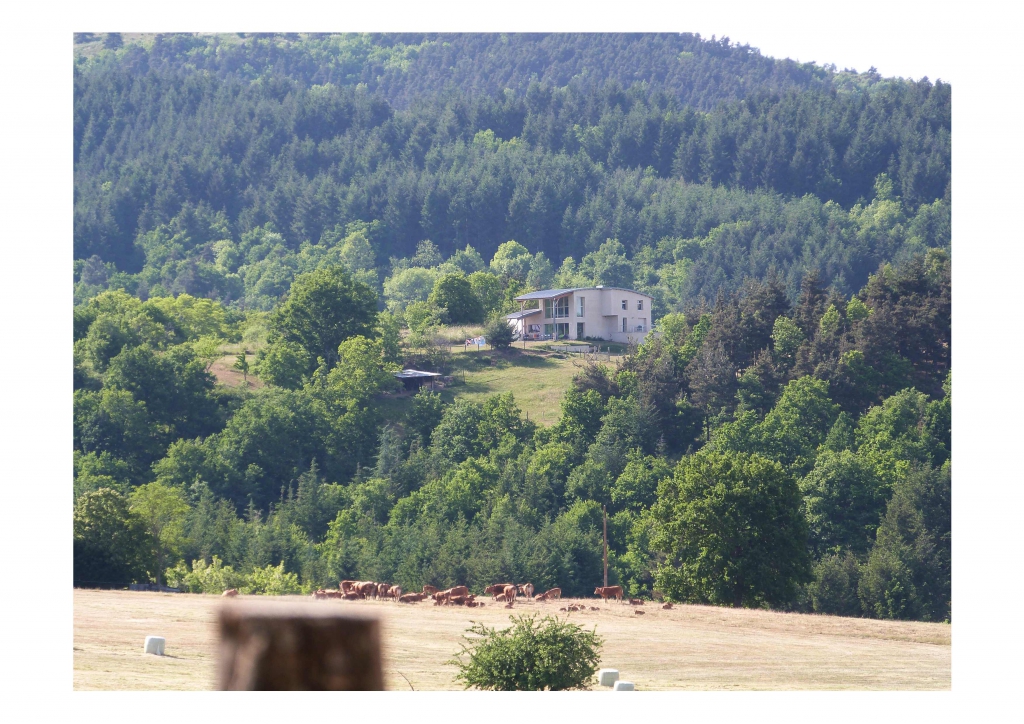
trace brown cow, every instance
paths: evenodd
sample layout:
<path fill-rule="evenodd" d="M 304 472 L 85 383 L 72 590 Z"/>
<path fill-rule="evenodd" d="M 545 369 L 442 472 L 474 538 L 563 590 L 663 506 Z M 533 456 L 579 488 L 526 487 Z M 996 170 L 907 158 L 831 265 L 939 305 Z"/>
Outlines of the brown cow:
<path fill-rule="evenodd" d="M 469 594 L 468 588 L 465 586 L 455 586 L 445 591 L 451 596 L 468 596 Z"/>
<path fill-rule="evenodd" d="M 522 584 L 517 587 L 520 593 L 521 593 L 527 598 L 532 598 L 534 591 L 534 587 L 532 583 L 525 583 L 527 584 Z"/>
<path fill-rule="evenodd" d="M 629 601 L 630 605 L 639 606 L 643 606 L 644 604 L 643 600 L 639 599 L 634 599 L 630 598 Z"/>
<path fill-rule="evenodd" d="M 359 600 L 365 597 L 360 594 L 360 593 L 353 591 L 341 594 L 344 600 Z"/>
<path fill-rule="evenodd" d="M 339 588 L 343 593 L 347 593 L 351 592 L 352 588 L 356 582 L 351 580 L 344 580 L 339 583 Z"/>
<path fill-rule="evenodd" d="M 497 599 L 498 595 L 504 593 L 505 589 L 509 586 L 514 584 L 507 583 L 503 583 L 499 584 L 493 584 L 484 588 L 484 594 L 491 594 Z"/>
<path fill-rule="evenodd" d="M 621 600 L 623 596 L 623 591 L 621 586 L 606 586 L 604 587 L 597 587 L 594 592 L 596 595 L 600 595 L 605 600 L 612 597 L 616 598 L 616 600 Z"/>
<path fill-rule="evenodd" d="M 644 615 L 645 613 L 645 611 L 638 609 L 634 610 L 634 612 L 635 615 Z"/>
<path fill-rule="evenodd" d="M 435 587 L 427 584 L 424 584 L 422 590 L 422 594 L 431 595 L 435 594 L 440 590 Z"/>
<path fill-rule="evenodd" d="M 383 583 L 379 583 L 377 587 L 377 598 L 382 599 L 388 597 L 390 588 L 389 584 Z"/>
<path fill-rule="evenodd" d="M 235 597 L 239 595 L 237 589 L 232 588 L 226 590 L 222 593 L 222 597 Z"/>
<path fill-rule="evenodd" d="M 600 608 L 595 606 L 591 606 L 590 609 L 592 611 L 596 611 L 600 610 Z"/>
<path fill-rule="evenodd" d="M 422 593 L 408 593 L 400 596 L 398 600 L 403 603 L 413 603 L 421 601 L 427 596 Z"/>
<path fill-rule="evenodd" d="M 401 586 L 392 586 L 389 591 L 389 596 L 397 602 L 401 597 L 403 592 Z"/>
<path fill-rule="evenodd" d="M 556 599 L 560 599 L 561 595 L 561 588 L 551 588 L 542 595 L 546 598 L 544 600 Z"/>
<path fill-rule="evenodd" d="M 356 582 L 353 586 L 353 590 L 360 595 L 361 598 L 366 598 L 374 595 L 376 591 L 376 584 L 373 582 Z"/>
<path fill-rule="evenodd" d="M 666 603 L 664 604 L 663 604 L 662 608 L 667 610 L 673 608 L 673 604 L 671 603 Z"/>
<path fill-rule="evenodd" d="M 515 602 L 517 594 L 517 587 L 511 584 L 504 587 L 504 595 L 506 600 L 510 602 Z"/>

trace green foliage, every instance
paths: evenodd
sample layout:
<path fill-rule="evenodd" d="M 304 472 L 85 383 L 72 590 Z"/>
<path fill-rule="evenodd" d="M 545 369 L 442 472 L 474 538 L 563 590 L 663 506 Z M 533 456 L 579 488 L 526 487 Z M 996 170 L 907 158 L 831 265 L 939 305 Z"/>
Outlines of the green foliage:
<path fill-rule="evenodd" d="M 190 507 L 184 492 L 179 488 L 153 482 L 136 488 L 130 495 L 130 511 L 145 523 L 146 528 L 155 544 L 157 584 L 159 584 L 165 561 L 172 560 L 181 555 L 185 540 L 185 523 Z"/>
<path fill-rule="evenodd" d="M 490 269 L 496 275 L 506 279 L 513 278 L 521 281 L 525 281 L 530 270 L 532 261 L 531 254 L 527 248 L 514 240 L 510 240 L 499 245 L 490 263 Z"/>
<path fill-rule="evenodd" d="M 385 363 L 400 364 L 401 360 L 401 347 L 400 324 L 398 319 L 395 315 L 385 311 L 378 314 L 377 319 L 376 334 L 380 340 L 382 357 Z"/>
<path fill-rule="evenodd" d="M 496 315 L 491 318 L 484 330 L 484 336 L 488 344 L 497 349 L 507 349 L 512 345 L 514 334 L 512 328 L 503 315 Z"/>
<path fill-rule="evenodd" d="M 485 316 L 490 316 L 496 313 L 508 312 L 506 300 L 506 287 L 503 283 L 501 277 L 486 271 L 481 270 L 471 273 L 468 277 L 473 293 L 480 301 Z M 510 284 L 509 291 L 514 287 Z"/>
<path fill-rule="evenodd" d="M 277 566 L 268 565 L 262 568 L 257 568 L 244 577 L 244 582 L 239 591 L 246 594 L 281 595 L 297 594 L 303 592 L 296 574 L 284 571 L 284 563 L 282 562 Z"/>
<path fill-rule="evenodd" d="M 84 453 L 76 449 L 73 456 L 74 474 L 74 481 L 73 488 L 75 502 L 84 493 L 98 490 L 102 488 L 108 488 L 123 494 L 127 493 L 131 482 L 134 476 L 132 466 L 106 452 L 98 454 L 94 452 Z"/>
<path fill-rule="evenodd" d="M 672 476 L 672 468 L 664 458 L 643 455 L 635 449 L 627 453 L 628 463 L 611 488 L 610 497 L 614 510 L 631 509 L 638 512 L 650 508 L 656 500 L 658 486 L 661 480 Z"/>
<path fill-rule="evenodd" d="M 309 355 L 299 343 L 280 340 L 258 351 L 254 370 L 265 383 L 288 389 L 297 389 L 302 386 L 304 377 L 310 366 Z"/>
<path fill-rule="evenodd" d="M 395 389 L 398 383 L 393 374 L 399 370 L 398 365 L 385 361 L 381 341 L 368 339 L 361 336 L 355 336 L 347 339 L 340 344 L 337 351 L 337 365 L 326 375 L 326 386 L 327 394 L 335 404 L 343 403 L 349 406 L 356 405 L 361 406 L 367 404 L 373 396 L 383 391 Z"/>
<path fill-rule="evenodd" d="M 608 239 L 594 252 L 583 257 L 580 266 L 580 271 L 589 278 L 594 280 L 594 284 L 627 288 L 633 288 L 633 269 L 625 254 L 625 247 L 616 239 Z"/>
<path fill-rule="evenodd" d="M 660 572 L 695 600 L 708 600 L 724 574 L 708 559 L 665 559 L 664 525 L 651 511 L 665 504 L 654 487 L 675 485 L 669 466 L 700 464 L 702 454 L 768 460 L 798 481 L 815 579 L 804 589 L 747 594 L 745 604 L 939 620 L 949 615 L 948 465 L 951 451 L 950 87 L 776 61 L 730 43 L 677 34 L 635 36 L 325 35 L 223 39 L 173 34 L 76 59 L 73 360 L 75 502 L 106 489 L 154 510 L 172 497 L 186 502 L 149 533 L 151 561 L 131 575 L 160 576 L 156 555 L 183 561 L 218 561 L 240 575 L 280 563 L 304 586 L 335 585 L 339 577 L 478 586 L 506 577 L 588 595 L 600 573 L 599 505 L 610 505 L 611 574 L 633 593 L 650 593 Z M 407 348 L 447 371 L 440 324 L 451 318 L 482 320 L 520 308 L 514 297 L 538 286 L 627 285 L 652 295 L 657 336 L 629 353 L 614 373 L 587 363 L 562 401 L 562 418 L 549 429 L 529 425 L 511 397 L 444 408 L 436 395 L 416 396 L 402 425 L 400 400 L 382 399 Z M 207 374 L 227 341 L 254 350 L 263 389 L 227 388 Z M 727 515 L 715 534 L 732 541 L 754 517 L 732 474 L 722 472 Z M 798 580 L 804 554 L 780 545 L 778 580 Z M 597 55 L 605 59 L 596 75 L 583 67 Z M 637 61 L 652 72 L 636 83 Z"/>
<path fill-rule="evenodd" d="M 233 365 L 233 369 L 242 373 L 246 382 L 250 369 L 247 357 L 247 352 L 244 350 L 236 356 L 236 360 Z"/>
<path fill-rule="evenodd" d="M 441 421 L 443 416 L 443 405 L 440 394 L 422 387 L 413 398 L 411 407 L 407 415 L 407 424 L 411 430 L 419 435 L 421 444 L 425 444 L 429 442 L 433 431 Z"/>
<path fill-rule="evenodd" d="M 484 419 L 484 411 L 480 405 L 462 400 L 458 400 L 446 407 L 440 422 L 431 434 L 432 446 L 439 456 L 451 463 L 458 463 L 480 452 L 478 437 L 479 428 Z"/>
<path fill-rule="evenodd" d="M 226 566 L 220 558 L 214 555 L 210 564 L 202 559 L 193 560 L 190 570 L 182 560 L 172 568 L 168 568 L 165 573 L 167 585 L 189 593 L 220 594 L 227 589 L 236 588 L 242 584 L 244 578 L 235 572 L 231 566 Z"/>
<path fill-rule="evenodd" d="M 934 621 L 949 620 L 951 616 L 950 585 L 951 576 L 950 535 L 950 476 L 948 462 L 941 470 L 919 469 L 897 484 L 877 532 L 877 539 L 861 575 L 858 591 L 865 614 L 880 618 L 929 620 Z"/>
<path fill-rule="evenodd" d="M 794 360 L 796 351 L 804 341 L 804 333 L 794 321 L 787 317 L 781 316 L 775 319 L 772 336 L 776 358 L 784 363 Z"/>
<path fill-rule="evenodd" d="M 658 488 L 658 500 L 652 510 L 658 525 L 652 546 L 668 556 L 655 572 L 655 585 L 672 599 L 739 606 L 775 605 L 791 600 L 798 585 L 810 580 L 810 564 L 806 550 L 806 532 L 797 485 L 778 463 L 753 454 L 701 452 L 680 461 L 673 477 L 665 479 Z"/>
<path fill-rule="evenodd" d="M 121 587 L 133 582 L 147 581 L 154 568 L 154 540 L 147 530 L 144 521 L 130 509 L 128 499 L 117 491 L 105 488 L 82 494 L 76 502 L 74 513 L 73 552 L 75 585 L 87 587 Z"/>
<path fill-rule="evenodd" d="M 384 281 L 384 295 L 388 304 L 392 309 L 401 310 L 414 302 L 425 302 L 433 289 L 438 276 L 436 271 L 420 267 L 409 267 L 398 270 Z"/>
<path fill-rule="evenodd" d="M 861 605 L 858 596 L 858 583 L 860 575 L 860 568 L 856 558 L 849 552 L 842 554 L 832 553 L 825 556 L 815 565 L 813 574 L 814 580 L 808 584 L 808 592 L 814 612 L 843 616 L 859 616 L 861 611 Z"/>
<path fill-rule="evenodd" d="M 809 530 L 811 548 L 819 555 L 847 548 L 859 554 L 865 553 L 871 545 L 889 491 L 868 461 L 849 450 L 834 452 L 826 450 L 819 455 L 812 470 L 800 482 Z"/>
<path fill-rule="evenodd" d="M 475 273 L 483 271 L 486 265 L 483 259 L 477 250 L 468 243 L 465 248 L 455 252 L 449 260 L 453 264 L 465 274 L 470 276 Z"/>
<path fill-rule="evenodd" d="M 130 463 L 135 471 L 143 468 L 159 455 L 163 430 L 154 426 L 144 402 L 136 400 L 129 391 L 105 389 L 99 392 L 84 390 L 75 390 L 73 403 L 74 437 L 74 448 L 85 453 L 107 454 Z"/>
<path fill-rule="evenodd" d="M 341 267 L 328 267 L 296 277 L 285 300 L 275 313 L 275 326 L 285 340 L 299 344 L 312 360 L 323 357 L 330 369 L 337 362 L 339 345 L 348 338 L 359 335 L 368 337 L 373 335 L 373 325 L 376 315 L 376 294 L 366 285 L 352 279 L 351 275 Z"/>
<path fill-rule="evenodd" d="M 480 323 L 483 319 L 483 309 L 480 301 L 473 291 L 472 286 L 468 279 L 461 273 L 445 274 L 437 278 L 428 299 L 430 305 L 440 310 L 442 321 L 454 324 L 471 323 Z"/>
<path fill-rule="evenodd" d="M 469 628 L 460 652 L 450 663 L 460 668 L 455 679 L 470 688 L 499 691 L 525 691 L 590 689 L 600 661 L 600 650 L 604 640 L 593 631 L 588 632 L 578 625 L 549 616 L 537 621 L 535 616 L 510 616 L 511 626 L 500 631 L 479 623 Z"/>

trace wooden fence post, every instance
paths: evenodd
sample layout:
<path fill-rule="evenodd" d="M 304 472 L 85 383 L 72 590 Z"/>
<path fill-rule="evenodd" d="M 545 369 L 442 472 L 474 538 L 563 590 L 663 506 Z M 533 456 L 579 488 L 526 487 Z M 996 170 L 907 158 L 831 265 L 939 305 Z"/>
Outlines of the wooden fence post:
<path fill-rule="evenodd" d="M 245 601 L 226 603 L 220 610 L 220 647 L 218 669 L 218 690 L 384 690 L 380 640 L 380 625 L 378 619 L 352 615 L 335 607 L 308 603 L 300 604 Z"/>

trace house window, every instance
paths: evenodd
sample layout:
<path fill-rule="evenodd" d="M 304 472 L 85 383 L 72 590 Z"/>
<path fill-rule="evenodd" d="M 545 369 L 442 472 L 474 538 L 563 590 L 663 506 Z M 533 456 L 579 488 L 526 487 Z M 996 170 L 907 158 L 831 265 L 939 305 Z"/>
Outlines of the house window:
<path fill-rule="evenodd" d="M 637 309 L 642 311 L 643 309 L 643 301 L 642 299 L 637 301 Z"/>
<path fill-rule="evenodd" d="M 622 331 L 623 333 L 627 332 L 627 320 L 624 316 L 622 319 Z"/>
<path fill-rule="evenodd" d="M 628 308 L 628 304 L 627 300 L 622 300 L 621 303 L 621 307 L 624 311 Z"/>
<path fill-rule="evenodd" d="M 582 340 L 585 336 L 584 331 L 584 323 L 579 323 L 579 321 L 576 325 L 576 339 Z"/>
<path fill-rule="evenodd" d="M 553 301 L 549 299 L 544 301 L 544 315 L 545 319 L 553 318 Z"/>
<path fill-rule="evenodd" d="M 544 334 L 548 336 L 553 335 L 554 328 L 554 324 L 544 324 Z"/>
<path fill-rule="evenodd" d="M 554 318 L 569 318 L 569 297 L 567 296 L 554 300 Z"/>
<path fill-rule="evenodd" d="M 585 297 L 577 297 L 576 314 L 577 317 L 585 317 Z"/>
<path fill-rule="evenodd" d="M 556 339 L 564 339 L 568 338 L 569 330 L 569 323 L 556 323 L 555 325 Z"/>

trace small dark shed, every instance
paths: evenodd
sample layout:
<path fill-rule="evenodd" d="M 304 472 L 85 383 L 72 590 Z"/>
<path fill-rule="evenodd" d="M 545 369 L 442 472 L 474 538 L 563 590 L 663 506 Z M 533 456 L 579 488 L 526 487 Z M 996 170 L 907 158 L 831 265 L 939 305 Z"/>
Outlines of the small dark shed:
<path fill-rule="evenodd" d="M 401 381 L 407 390 L 414 390 L 422 387 L 425 383 L 429 383 L 430 387 L 433 388 L 434 379 L 443 376 L 438 373 L 409 369 L 405 369 L 400 372 L 394 374 Z"/>

